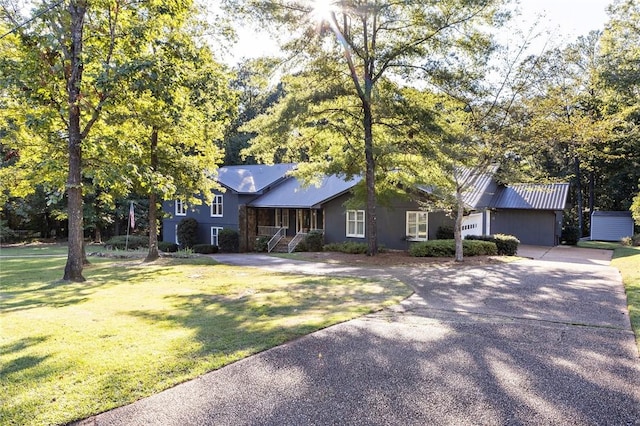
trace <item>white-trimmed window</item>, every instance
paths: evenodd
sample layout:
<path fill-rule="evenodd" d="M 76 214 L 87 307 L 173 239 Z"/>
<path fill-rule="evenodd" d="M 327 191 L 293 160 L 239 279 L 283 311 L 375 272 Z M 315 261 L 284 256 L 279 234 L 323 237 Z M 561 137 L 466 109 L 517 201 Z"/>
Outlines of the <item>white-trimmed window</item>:
<path fill-rule="evenodd" d="M 412 240 L 424 241 L 428 239 L 428 213 L 419 211 L 406 211 L 406 235 L 407 239 Z"/>
<path fill-rule="evenodd" d="M 346 237 L 352 237 L 365 238 L 365 210 L 347 210 L 346 215 Z"/>
<path fill-rule="evenodd" d="M 176 200 L 175 203 L 175 216 L 186 216 L 187 212 L 186 204 L 181 200 Z"/>
<path fill-rule="evenodd" d="M 220 227 L 213 227 L 212 225 L 211 230 L 211 240 L 210 244 L 216 246 L 220 245 L 219 244 L 219 239 L 218 241 L 219 232 L 224 228 Z"/>
<path fill-rule="evenodd" d="M 222 217 L 223 215 L 223 195 L 214 195 L 214 197 L 211 205 L 210 214 L 211 217 Z"/>

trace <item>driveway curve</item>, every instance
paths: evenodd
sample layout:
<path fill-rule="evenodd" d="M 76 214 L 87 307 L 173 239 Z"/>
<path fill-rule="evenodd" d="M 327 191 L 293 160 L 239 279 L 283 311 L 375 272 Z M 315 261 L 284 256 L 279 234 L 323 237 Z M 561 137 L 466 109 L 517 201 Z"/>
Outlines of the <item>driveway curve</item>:
<path fill-rule="evenodd" d="M 135 403 L 77 423 L 83 425 L 425 425 L 640 425 L 640 359 L 626 309 L 626 299 L 620 277 L 616 269 L 593 262 L 581 263 L 536 259 L 477 267 L 409 268 L 365 268 L 294 261 L 258 255 L 217 255 L 218 261 L 294 273 L 345 275 L 398 279 L 413 287 L 416 293 L 396 307 L 328 328 L 251 357 Z"/>

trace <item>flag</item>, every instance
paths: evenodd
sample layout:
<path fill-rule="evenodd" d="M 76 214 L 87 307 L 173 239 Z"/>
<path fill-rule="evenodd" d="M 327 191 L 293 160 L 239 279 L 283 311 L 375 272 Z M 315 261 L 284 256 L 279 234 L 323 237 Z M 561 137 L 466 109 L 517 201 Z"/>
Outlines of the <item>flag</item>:
<path fill-rule="evenodd" d="M 135 227 L 135 223 L 134 206 L 132 201 L 130 204 L 129 217 L 129 221 L 131 229 L 132 229 Z"/>

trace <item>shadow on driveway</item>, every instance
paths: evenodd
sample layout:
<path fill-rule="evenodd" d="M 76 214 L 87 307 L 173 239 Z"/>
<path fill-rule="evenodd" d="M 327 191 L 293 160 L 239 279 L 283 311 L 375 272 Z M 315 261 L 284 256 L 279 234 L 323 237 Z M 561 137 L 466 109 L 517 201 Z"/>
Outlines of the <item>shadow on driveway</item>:
<path fill-rule="evenodd" d="M 99 415 L 78 424 L 117 425 L 268 425 L 355 424 L 420 425 L 428 424 L 483 425 L 588 425 L 597 424 L 640 425 L 640 360 L 628 316 L 623 288 L 616 270 L 607 266 L 525 260 L 506 264 L 456 268 L 358 268 L 302 263 L 279 259 L 267 267 L 287 272 L 296 267 L 298 272 L 399 278 L 414 288 L 416 293 L 397 307 L 328 328 L 251 357 L 131 405 Z M 266 259 L 247 255 L 266 268 Z"/>

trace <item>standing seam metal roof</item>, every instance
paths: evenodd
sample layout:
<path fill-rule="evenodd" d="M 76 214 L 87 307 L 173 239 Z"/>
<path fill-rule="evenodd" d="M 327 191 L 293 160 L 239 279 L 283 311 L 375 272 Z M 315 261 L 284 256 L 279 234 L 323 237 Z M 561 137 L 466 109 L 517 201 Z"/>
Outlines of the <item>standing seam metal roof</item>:
<path fill-rule="evenodd" d="M 229 166 L 219 168 L 217 179 L 219 183 L 232 190 L 239 193 L 250 194 L 257 194 L 264 190 L 265 188 L 286 177 L 287 173 L 296 168 L 295 164 L 288 163 L 284 164 Z"/>
<path fill-rule="evenodd" d="M 490 208 L 511 209 L 559 210 L 562 210 L 565 208 L 569 187 L 569 183 L 557 183 L 553 184 L 516 184 L 509 186 L 499 188 L 496 194 L 490 204 Z"/>
<path fill-rule="evenodd" d="M 248 204 L 253 207 L 288 208 L 307 208 L 318 207 L 323 203 L 349 190 L 359 182 L 362 178 L 356 177 L 347 181 L 340 177 L 333 175 L 324 177 L 318 185 L 303 186 L 298 179 L 291 177 L 267 193 Z"/>

